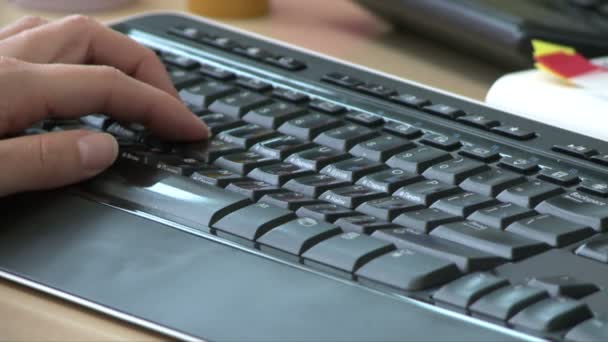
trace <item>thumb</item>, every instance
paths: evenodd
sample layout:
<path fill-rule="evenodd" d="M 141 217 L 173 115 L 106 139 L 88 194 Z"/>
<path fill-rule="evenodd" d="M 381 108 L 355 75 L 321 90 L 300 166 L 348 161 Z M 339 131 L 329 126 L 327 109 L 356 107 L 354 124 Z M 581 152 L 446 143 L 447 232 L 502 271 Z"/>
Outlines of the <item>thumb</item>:
<path fill-rule="evenodd" d="M 118 145 L 114 137 L 108 134 L 79 130 L 75 131 L 58 132 L 15 138 L 0 141 L 0 196 L 24 191 L 50 189 L 78 182 L 96 175 L 111 165 L 117 157 L 118 151 Z"/>

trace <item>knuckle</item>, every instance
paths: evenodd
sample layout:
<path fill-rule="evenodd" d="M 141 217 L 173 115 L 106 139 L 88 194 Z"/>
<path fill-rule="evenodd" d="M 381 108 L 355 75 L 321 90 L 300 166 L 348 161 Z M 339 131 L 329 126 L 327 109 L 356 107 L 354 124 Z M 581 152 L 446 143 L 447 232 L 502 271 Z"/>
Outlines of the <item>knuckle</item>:
<path fill-rule="evenodd" d="M 75 14 L 69 16 L 64 19 L 63 18 L 63 23 L 67 25 L 74 26 L 81 28 L 90 26 L 97 25 L 97 21 L 94 19 L 88 16 L 80 14 Z"/>
<path fill-rule="evenodd" d="M 100 66 L 95 67 L 102 78 L 108 81 L 116 81 L 124 77 L 124 73 L 120 70 L 117 68 L 113 66 L 102 65 Z"/>
<path fill-rule="evenodd" d="M 41 17 L 29 15 L 24 17 L 19 21 L 24 25 L 27 26 L 36 26 L 41 25 L 46 23 L 47 21 Z"/>
<path fill-rule="evenodd" d="M 6 56 L 0 56 L 0 72 L 10 70 L 12 70 L 25 64 L 25 63 L 15 58 Z"/>

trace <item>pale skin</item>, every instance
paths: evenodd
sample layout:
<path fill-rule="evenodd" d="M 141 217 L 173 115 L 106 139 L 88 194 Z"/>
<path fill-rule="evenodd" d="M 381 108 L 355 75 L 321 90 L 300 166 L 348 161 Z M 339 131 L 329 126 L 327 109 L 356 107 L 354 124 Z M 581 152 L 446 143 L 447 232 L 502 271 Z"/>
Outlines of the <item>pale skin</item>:
<path fill-rule="evenodd" d="M 181 103 L 164 67 L 153 52 L 130 39 L 85 16 L 73 16 L 53 22 L 34 17 L 24 18 L 0 30 L 0 197 L 20 192 L 49 189 L 75 183 L 93 177 L 112 165 L 118 154 L 117 141 L 109 134 L 77 130 L 22 137 L 11 137 L 37 122 L 47 118 L 74 118 L 93 113 L 104 113 L 120 121 L 137 122 L 146 126 L 157 136 L 174 141 L 206 139 L 208 135 L 206 126 Z"/>

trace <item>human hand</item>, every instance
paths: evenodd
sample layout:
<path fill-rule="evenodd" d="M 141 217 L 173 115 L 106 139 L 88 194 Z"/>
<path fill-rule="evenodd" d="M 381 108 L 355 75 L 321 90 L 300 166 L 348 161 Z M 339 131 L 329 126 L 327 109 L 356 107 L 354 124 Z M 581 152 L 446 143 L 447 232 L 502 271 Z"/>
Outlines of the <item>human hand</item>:
<path fill-rule="evenodd" d="M 95 113 L 104 113 L 118 120 L 137 122 L 146 126 L 157 136 L 171 140 L 199 140 L 209 136 L 204 123 L 196 117 L 181 103 L 164 67 L 153 52 L 130 39 L 86 17 L 73 16 L 54 22 L 48 22 L 43 19 L 28 17 L 0 30 L 0 138 L 20 132 L 38 121 L 48 118 L 67 119 Z M 18 192 L 53 188 L 77 182 L 96 175 L 111 165 L 117 157 L 118 144 L 110 134 L 75 130 L 0 140 L 0 196 Z"/>

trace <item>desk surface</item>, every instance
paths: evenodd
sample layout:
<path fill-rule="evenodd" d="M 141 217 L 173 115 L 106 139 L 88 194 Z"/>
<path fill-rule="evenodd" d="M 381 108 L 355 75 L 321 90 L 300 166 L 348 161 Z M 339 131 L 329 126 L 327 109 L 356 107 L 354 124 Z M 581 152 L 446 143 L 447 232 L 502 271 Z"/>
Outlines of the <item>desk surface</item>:
<path fill-rule="evenodd" d="M 324 0 L 299 1 L 295 0 L 274 0 L 270 14 L 264 17 L 244 20 L 222 20 L 226 23 L 254 32 L 358 64 L 480 100 L 484 98 L 489 87 L 504 71 L 498 67 L 446 48 L 438 44 L 409 33 L 396 33 L 386 24 L 347 1 L 333 1 L 329 8 Z M 5 281 L 0 281 L 0 340 L 158 340 L 162 337 L 53 298 Z M 92 15 L 101 20 L 109 20 L 148 10 L 185 10 L 185 0 L 162 1 L 158 0 L 142 0 L 117 11 L 97 13 Z M 0 27 L 25 15 L 37 15 L 49 18 L 59 18 L 61 14 L 29 11 L 21 9 L 0 0 Z"/>

